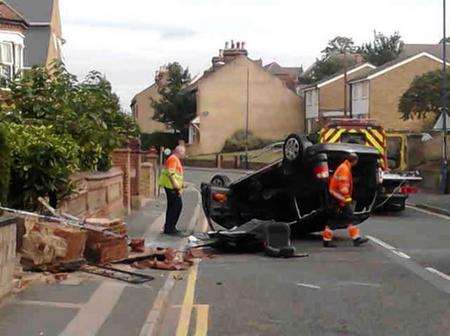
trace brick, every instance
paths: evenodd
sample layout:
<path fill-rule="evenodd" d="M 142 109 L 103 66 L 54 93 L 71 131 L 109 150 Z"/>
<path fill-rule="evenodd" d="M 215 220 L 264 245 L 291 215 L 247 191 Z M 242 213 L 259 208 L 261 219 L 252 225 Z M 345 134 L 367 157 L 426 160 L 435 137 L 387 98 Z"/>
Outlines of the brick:
<path fill-rule="evenodd" d="M 95 224 L 117 234 L 123 235 L 123 238 L 118 238 L 101 233 L 102 232 L 89 231 L 87 237 L 85 256 L 87 260 L 97 263 L 102 263 L 111 262 L 123 259 L 127 257 L 129 251 L 126 237 L 127 233 L 127 228 L 123 220 L 119 219 L 110 220 L 105 218 L 92 218 L 86 219 L 86 223 Z"/>

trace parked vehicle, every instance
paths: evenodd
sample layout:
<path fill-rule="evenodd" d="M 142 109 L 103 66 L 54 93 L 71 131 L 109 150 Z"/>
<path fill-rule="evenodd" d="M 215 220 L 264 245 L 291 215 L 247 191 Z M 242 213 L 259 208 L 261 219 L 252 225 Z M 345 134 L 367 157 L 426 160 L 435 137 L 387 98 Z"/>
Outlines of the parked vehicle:
<path fill-rule="evenodd" d="M 379 209 L 393 211 L 401 211 L 405 209 L 406 200 L 410 194 L 418 191 L 414 186 L 423 179 L 418 172 L 400 170 L 404 165 L 405 150 L 403 142 L 398 141 L 403 139 L 396 132 L 390 135 L 386 133 L 382 126 L 374 120 L 366 119 L 341 119 L 331 120 L 320 132 L 319 143 L 354 143 L 372 147 L 378 151 L 381 156 L 381 165 L 383 168 L 383 183 L 381 191 L 378 197 L 376 207 Z"/>
<path fill-rule="evenodd" d="M 228 229 L 245 224 L 253 219 L 292 223 L 292 231 L 297 232 L 312 232 L 321 231 L 326 224 L 336 228 L 343 227 L 344 223 L 335 204 L 328 191 L 328 183 L 329 177 L 343 160 L 352 152 L 357 153 L 360 159 L 357 166 L 353 169 L 355 188 L 354 200 L 355 204 L 355 215 L 360 223 L 369 218 L 373 210 L 380 184 L 380 154 L 376 149 L 367 146 L 352 144 L 321 144 L 313 145 L 304 135 L 291 134 L 284 142 L 282 159 L 256 172 L 220 186 L 214 183 L 203 183 L 201 188 L 203 207 L 205 213 L 211 224 L 215 222 Z"/>

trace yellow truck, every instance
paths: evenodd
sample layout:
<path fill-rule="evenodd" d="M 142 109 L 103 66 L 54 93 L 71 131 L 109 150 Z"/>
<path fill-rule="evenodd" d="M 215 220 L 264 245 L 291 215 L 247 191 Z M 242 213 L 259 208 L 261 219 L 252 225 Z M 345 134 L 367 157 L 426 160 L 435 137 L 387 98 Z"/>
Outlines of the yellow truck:
<path fill-rule="evenodd" d="M 378 150 L 382 157 L 381 167 L 383 168 L 382 175 L 383 180 L 382 189 L 377 199 L 377 208 L 390 211 L 401 211 L 405 209 L 405 204 L 409 194 L 417 192 L 417 189 L 413 186 L 423 180 L 418 172 L 408 171 L 404 171 L 407 166 L 406 144 L 405 135 L 401 133 L 386 133 L 383 127 L 376 121 L 369 119 L 351 119 L 337 118 L 329 121 L 319 132 L 319 143 L 351 143 L 360 144 L 372 147 Z"/>

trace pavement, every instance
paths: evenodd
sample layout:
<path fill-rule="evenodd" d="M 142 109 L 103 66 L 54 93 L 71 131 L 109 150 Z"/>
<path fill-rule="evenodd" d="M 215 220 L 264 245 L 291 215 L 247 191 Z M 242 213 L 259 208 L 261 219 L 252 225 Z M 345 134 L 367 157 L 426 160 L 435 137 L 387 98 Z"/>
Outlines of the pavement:
<path fill-rule="evenodd" d="M 421 208 L 427 210 L 450 216 L 450 195 L 437 194 L 437 192 L 428 190 L 420 190 L 418 194 L 413 194 L 409 197 L 408 202 L 410 204 Z"/>
<path fill-rule="evenodd" d="M 145 285 L 135 286 L 103 279 L 89 278 L 77 285 L 62 284 L 32 286 L 0 310 L 0 335 L 150 335 L 175 336 L 199 335 L 450 335 L 450 217 L 409 205 L 404 212 L 373 216 L 361 226 L 361 230 L 371 241 L 360 248 L 353 247 L 344 230 L 336 232 L 337 249 L 324 249 L 319 235 L 312 235 L 293 242 L 298 252 L 308 252 L 309 258 L 275 259 L 267 257 L 262 253 L 223 253 L 201 261 L 187 271 L 181 272 L 147 271 L 157 279 Z M 160 237 L 164 200 L 160 199 L 129 217 L 130 232 L 138 236 L 147 235 L 153 243 L 173 245 L 184 243 Z M 207 181 L 218 171 L 188 169 L 185 176 L 191 187 L 184 195 L 186 205 L 180 224 L 190 228 L 194 214 L 199 210 L 197 189 L 202 181 Z M 197 231 L 205 230 L 205 219 L 201 215 L 195 226 Z M 243 174 L 227 171 L 232 179 L 239 178 Z"/>
<path fill-rule="evenodd" d="M 106 335 L 110 336 L 141 335 L 156 335 L 156 327 L 162 316 L 168 291 L 175 281 L 175 272 L 152 270 L 139 270 L 139 272 L 152 275 L 155 279 L 142 285 L 134 285 L 81 272 L 70 273 L 68 280 L 53 284 L 35 283 L 3 304 L 0 309 L 0 336 L 59 336 Z M 130 237 L 145 237 L 147 246 L 176 247 L 183 247 L 188 239 L 162 235 L 165 206 L 165 198 L 164 194 L 139 211 L 133 213 L 126 219 Z M 198 191 L 190 185 L 183 195 L 184 206 L 178 226 L 180 230 L 188 231 L 200 230 L 196 227 L 200 212 Z"/>

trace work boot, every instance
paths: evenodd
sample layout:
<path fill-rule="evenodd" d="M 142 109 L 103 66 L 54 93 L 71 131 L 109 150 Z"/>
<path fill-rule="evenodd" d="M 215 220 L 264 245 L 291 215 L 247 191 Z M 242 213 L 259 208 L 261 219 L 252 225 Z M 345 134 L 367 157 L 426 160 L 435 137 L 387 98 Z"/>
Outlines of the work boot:
<path fill-rule="evenodd" d="M 323 246 L 326 248 L 336 248 L 337 246 L 331 241 L 323 241 Z"/>
<path fill-rule="evenodd" d="M 353 244 L 356 248 L 357 247 L 368 242 L 368 238 L 363 237 L 359 237 L 353 240 Z"/>

